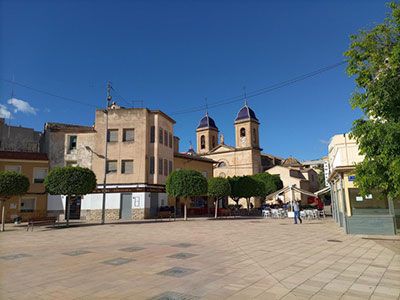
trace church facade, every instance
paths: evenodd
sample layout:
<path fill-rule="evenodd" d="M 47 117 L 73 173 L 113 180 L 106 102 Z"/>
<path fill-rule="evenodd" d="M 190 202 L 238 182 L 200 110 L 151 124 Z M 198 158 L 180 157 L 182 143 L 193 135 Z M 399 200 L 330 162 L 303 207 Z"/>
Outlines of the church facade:
<path fill-rule="evenodd" d="M 239 111 L 234 122 L 235 138 L 235 146 L 225 145 L 223 135 L 218 142 L 219 131 L 214 120 L 207 113 L 201 120 L 196 130 L 197 150 L 197 155 L 211 159 L 217 162 L 214 169 L 214 177 L 230 177 L 256 174 L 264 171 L 262 163 L 262 155 L 259 143 L 259 127 L 260 123 L 253 110 L 246 103 Z"/>

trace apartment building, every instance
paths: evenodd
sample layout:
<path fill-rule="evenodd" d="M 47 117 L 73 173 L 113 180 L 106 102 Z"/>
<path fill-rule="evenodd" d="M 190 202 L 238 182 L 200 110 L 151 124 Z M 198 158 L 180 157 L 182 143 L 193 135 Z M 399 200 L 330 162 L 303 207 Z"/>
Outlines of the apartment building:
<path fill-rule="evenodd" d="M 332 204 L 333 217 L 338 224 L 343 227 L 346 233 L 355 234 L 380 234 L 393 235 L 399 230 L 400 224 L 400 199 L 389 200 L 382 197 L 378 191 L 373 191 L 371 194 L 363 196 L 359 194 L 359 191 L 355 183 L 356 178 L 355 169 L 356 164 L 362 162 L 364 158 L 359 152 L 357 142 L 347 134 L 339 134 L 332 137 L 328 148 L 329 172 L 328 180 L 331 188 Z"/>
<path fill-rule="evenodd" d="M 26 194 L 19 196 L 15 196 L 5 202 L 5 222 L 11 222 L 17 218 L 23 219 L 21 221 L 26 221 L 34 217 L 42 217 L 46 216 L 47 210 L 47 194 L 43 183 L 49 167 L 49 162 L 46 154 L 30 152 L 10 151 L 0 151 L 0 171 L 13 171 L 21 173 L 29 178 L 30 186 L 28 191 Z"/>
<path fill-rule="evenodd" d="M 151 218 L 156 214 L 159 206 L 167 205 L 167 196 L 165 192 L 165 185 L 166 179 L 174 167 L 174 140 L 173 126 L 176 122 L 163 112 L 144 108 L 123 108 L 114 104 L 107 109 L 96 109 L 94 126 L 85 126 L 54 123 L 47 123 L 44 130 L 43 149 L 49 156 L 51 163 L 51 167 L 71 165 L 77 165 L 90 168 L 96 175 L 98 184 L 96 190 L 91 194 L 75 198 L 71 205 L 71 219 L 100 220 L 104 187 L 104 176 L 106 180 L 106 220 L 127 219 L 125 220 Z M 65 197 L 61 196 L 49 196 L 48 208 L 49 214 L 64 215 Z"/>

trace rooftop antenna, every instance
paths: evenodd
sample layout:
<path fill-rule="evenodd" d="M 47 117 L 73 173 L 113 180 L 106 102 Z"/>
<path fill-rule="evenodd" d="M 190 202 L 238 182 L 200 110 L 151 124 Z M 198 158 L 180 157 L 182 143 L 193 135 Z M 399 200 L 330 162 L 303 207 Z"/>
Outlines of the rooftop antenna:
<path fill-rule="evenodd" d="M 14 90 L 15 78 L 13 73 L 12 82 L 12 88 L 11 95 L 11 99 L 14 98 Z"/>
<path fill-rule="evenodd" d="M 243 86 L 244 98 L 245 107 L 246 106 L 248 106 L 247 100 L 246 87 L 247 86 Z"/>
<path fill-rule="evenodd" d="M 111 105 L 111 102 L 112 98 L 111 93 L 112 85 L 110 81 L 107 81 L 107 107 L 108 109 Z"/>
<path fill-rule="evenodd" d="M 208 116 L 208 100 L 206 96 L 205 99 L 205 104 L 206 112 L 206 116 Z"/>

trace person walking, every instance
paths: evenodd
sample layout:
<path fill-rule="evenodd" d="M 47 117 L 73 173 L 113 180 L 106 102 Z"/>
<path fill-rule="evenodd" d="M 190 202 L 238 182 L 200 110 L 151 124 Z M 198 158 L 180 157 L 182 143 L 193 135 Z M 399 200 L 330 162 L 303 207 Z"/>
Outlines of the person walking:
<path fill-rule="evenodd" d="M 297 224 L 297 218 L 299 221 L 301 225 L 302 223 L 302 219 L 300 217 L 300 205 L 299 201 L 295 201 L 293 204 L 294 218 L 294 224 Z"/>

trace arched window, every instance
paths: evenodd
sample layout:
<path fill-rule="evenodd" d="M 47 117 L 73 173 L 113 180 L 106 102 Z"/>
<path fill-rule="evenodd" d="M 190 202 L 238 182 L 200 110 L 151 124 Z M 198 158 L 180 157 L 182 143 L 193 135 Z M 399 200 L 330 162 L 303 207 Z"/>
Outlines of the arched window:
<path fill-rule="evenodd" d="M 257 132 L 255 128 L 253 128 L 253 142 L 256 143 L 257 143 Z"/>
<path fill-rule="evenodd" d="M 201 149 L 205 149 L 205 137 L 203 134 L 200 139 Z"/>
<path fill-rule="evenodd" d="M 212 148 L 215 148 L 216 144 L 215 146 L 215 136 L 212 136 Z"/>
<path fill-rule="evenodd" d="M 246 135 L 246 129 L 245 128 L 241 128 L 240 131 L 240 137 L 245 137 Z"/>
<path fill-rule="evenodd" d="M 218 163 L 217 167 L 220 168 L 226 167 L 227 163 L 226 165 L 226 162 L 222 161 Z"/>

